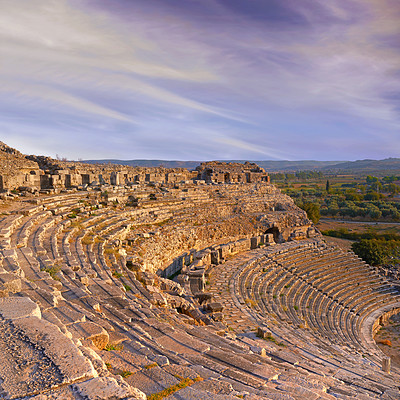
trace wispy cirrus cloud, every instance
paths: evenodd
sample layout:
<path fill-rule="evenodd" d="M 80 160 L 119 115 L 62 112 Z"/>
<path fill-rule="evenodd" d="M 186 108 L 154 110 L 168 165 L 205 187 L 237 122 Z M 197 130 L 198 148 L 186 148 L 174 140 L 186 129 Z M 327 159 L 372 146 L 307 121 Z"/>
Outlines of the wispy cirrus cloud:
<path fill-rule="evenodd" d="M 6 121 L 4 141 L 20 131 L 33 135 L 42 130 L 44 139 L 51 132 L 59 141 L 50 141 L 45 150 L 55 155 L 57 143 L 68 143 L 68 139 L 80 138 L 80 154 L 71 146 L 64 146 L 70 157 L 107 157 L 107 152 L 127 158 L 159 157 L 164 158 L 186 157 L 198 142 L 199 158 L 260 158 L 305 158 L 336 159 L 395 156 L 395 142 L 400 122 L 400 81 L 400 6 L 396 0 L 328 0 L 323 2 L 284 0 L 251 0 L 164 1 L 158 0 L 107 1 L 99 0 L 35 0 L 16 2 L 0 0 L 1 75 L 0 80 L 2 119 Z M 98 146 L 93 146 L 92 131 L 97 131 Z M 361 137 L 365 141 L 357 149 Z"/>

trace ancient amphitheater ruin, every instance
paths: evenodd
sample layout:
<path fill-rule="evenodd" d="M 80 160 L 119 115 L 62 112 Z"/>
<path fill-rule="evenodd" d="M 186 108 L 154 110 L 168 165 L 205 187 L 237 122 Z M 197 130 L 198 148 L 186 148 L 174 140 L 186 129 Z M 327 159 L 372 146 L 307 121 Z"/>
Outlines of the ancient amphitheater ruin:
<path fill-rule="evenodd" d="M 1 143 L 0 150 L 1 215 L 0 220 L 0 398 L 9 399 L 199 399 L 234 400 L 283 399 L 400 399 L 399 372 L 376 346 L 373 335 L 386 318 L 400 310 L 400 287 L 354 255 L 326 244 L 302 210 L 270 184 L 266 172 L 254 164 L 203 163 L 196 171 L 141 168 L 62 162 L 43 157 L 25 156 Z"/>

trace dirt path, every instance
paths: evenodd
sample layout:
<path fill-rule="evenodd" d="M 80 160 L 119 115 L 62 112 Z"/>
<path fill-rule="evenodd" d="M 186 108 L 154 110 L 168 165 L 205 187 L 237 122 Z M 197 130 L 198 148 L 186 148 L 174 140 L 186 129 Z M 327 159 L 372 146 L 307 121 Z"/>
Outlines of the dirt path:
<path fill-rule="evenodd" d="M 389 323 L 379 331 L 375 338 L 379 348 L 381 349 L 383 353 L 391 357 L 392 361 L 392 365 L 400 369 L 400 313 L 390 318 Z"/>

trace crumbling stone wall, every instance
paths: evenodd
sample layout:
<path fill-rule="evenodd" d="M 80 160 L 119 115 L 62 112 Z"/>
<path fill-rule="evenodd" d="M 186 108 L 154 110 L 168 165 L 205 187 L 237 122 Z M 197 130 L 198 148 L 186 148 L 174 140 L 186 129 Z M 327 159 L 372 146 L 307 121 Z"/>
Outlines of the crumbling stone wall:
<path fill-rule="evenodd" d="M 111 164 L 88 164 L 80 162 L 72 162 L 52 159 L 51 157 L 31 155 L 26 156 L 4 144 L 0 142 L 0 159 L 2 166 L 0 170 L 0 190 L 7 190 L 29 188 L 34 190 L 47 189 L 53 189 L 58 190 L 76 188 L 88 185 L 95 186 L 105 185 L 120 186 L 141 183 L 173 184 L 186 181 L 194 181 L 210 183 L 246 183 L 269 182 L 269 177 L 265 170 L 254 163 L 247 162 L 243 163 L 208 162 L 202 163 L 194 172 L 183 168 L 168 169 L 163 167 L 151 168 L 126 166 Z"/>
<path fill-rule="evenodd" d="M 198 179 L 203 180 L 208 183 L 246 183 L 265 182 L 269 182 L 269 177 L 265 170 L 254 163 L 246 162 L 244 164 L 240 163 L 228 163 L 216 161 L 205 162 L 195 169 L 198 171 Z"/>
<path fill-rule="evenodd" d="M 73 162 L 56 160 L 49 157 L 31 155 L 27 156 L 1 142 L 0 143 L 0 191 L 21 190 L 37 191 L 42 189 L 59 190 L 85 187 L 89 185 L 95 187 L 103 185 L 123 186 L 144 183 L 172 184 L 183 181 L 191 180 L 197 176 L 197 172 L 192 172 L 182 168 L 169 169 L 161 167 L 156 168 L 134 167 L 109 164 L 88 164 L 80 162 Z"/>
<path fill-rule="evenodd" d="M 175 198 L 185 194 L 184 199 L 177 208 L 175 203 L 169 203 L 160 198 L 154 202 L 155 207 L 164 204 L 164 209 L 170 211 L 168 221 L 159 225 L 155 224 L 151 234 L 136 242 L 135 253 L 137 257 L 136 261 L 144 265 L 146 269 L 154 273 L 161 273 L 173 263 L 175 259 L 183 254 L 211 246 L 271 233 L 271 228 L 276 234 L 272 235 L 274 242 L 282 242 L 290 240 L 299 240 L 315 235 L 315 230 L 303 210 L 296 207 L 290 197 L 284 195 L 272 185 L 263 183 L 254 185 L 234 185 L 214 186 L 206 185 L 197 188 L 189 196 L 188 192 L 174 193 Z M 192 198 L 198 199 L 196 203 Z"/>
<path fill-rule="evenodd" d="M 1 142 L 0 143 L 0 191 L 3 191 L 7 189 L 15 189 L 19 187 L 34 188 L 40 188 L 40 178 L 41 172 L 37 163 L 26 159 L 25 156 L 18 151 Z"/>

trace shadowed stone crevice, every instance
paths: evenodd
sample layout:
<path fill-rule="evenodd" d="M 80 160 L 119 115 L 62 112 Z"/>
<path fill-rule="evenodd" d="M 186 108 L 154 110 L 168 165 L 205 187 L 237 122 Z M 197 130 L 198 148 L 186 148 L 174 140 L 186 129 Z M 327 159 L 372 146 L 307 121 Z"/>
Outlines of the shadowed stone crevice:
<path fill-rule="evenodd" d="M 282 236 L 280 231 L 278 227 L 272 227 L 268 229 L 263 233 L 268 234 L 273 234 L 274 241 L 277 243 L 280 243 L 282 240 Z"/>

